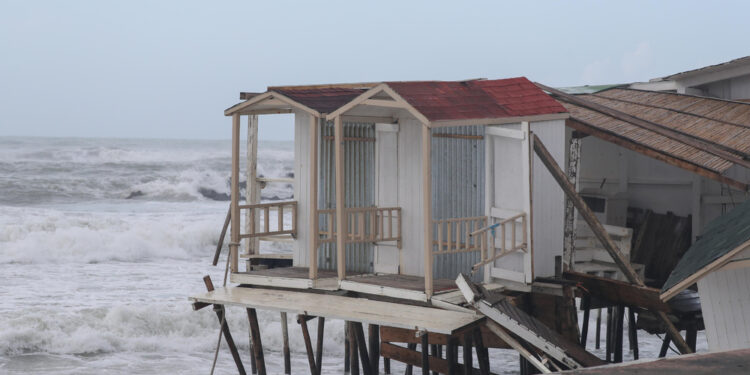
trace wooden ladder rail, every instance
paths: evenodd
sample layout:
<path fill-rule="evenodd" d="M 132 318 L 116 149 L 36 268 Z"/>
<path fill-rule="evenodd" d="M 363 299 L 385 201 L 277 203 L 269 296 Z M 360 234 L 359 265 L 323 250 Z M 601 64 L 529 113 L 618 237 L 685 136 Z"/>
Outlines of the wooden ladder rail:
<path fill-rule="evenodd" d="M 225 236 L 231 221 L 231 204 L 228 210 L 222 230 L 219 239 L 215 252 L 212 264 L 215 267 L 218 263 Z"/>

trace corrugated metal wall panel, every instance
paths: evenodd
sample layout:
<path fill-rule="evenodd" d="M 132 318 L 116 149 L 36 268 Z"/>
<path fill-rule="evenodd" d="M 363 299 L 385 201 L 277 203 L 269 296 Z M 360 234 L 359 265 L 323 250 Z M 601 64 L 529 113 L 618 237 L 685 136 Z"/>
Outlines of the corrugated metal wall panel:
<path fill-rule="evenodd" d="M 432 137 L 432 211 L 434 220 L 454 218 L 480 216 L 484 216 L 485 182 L 485 143 L 484 139 Z M 434 278 L 448 278 L 453 279 L 460 273 L 469 273 L 472 266 L 480 261 L 480 252 L 436 255 L 433 270 Z M 432 134 L 446 134 L 472 136 L 484 136 L 484 126 L 458 126 L 432 129 Z M 481 281 L 483 277 L 481 271 L 473 276 L 474 281 Z M 437 231 L 433 229 L 433 234 L 437 240 Z"/>
<path fill-rule="evenodd" d="M 343 147 L 344 159 L 345 197 L 346 207 L 369 207 L 375 205 L 375 195 L 374 191 L 375 181 L 375 126 L 371 123 L 356 123 L 344 122 L 344 136 L 358 139 L 345 142 Z M 335 154 L 333 137 L 334 133 L 333 122 L 328 121 L 321 131 L 322 137 L 320 151 L 320 173 L 319 204 L 320 209 L 335 209 Z M 365 272 L 369 273 L 373 271 L 373 250 L 374 246 L 370 243 L 347 244 L 346 255 L 346 269 L 350 272 Z M 320 245 L 318 261 L 320 269 L 336 270 L 336 245 L 332 243 Z M 322 230 L 326 230 L 331 223 L 321 220 L 320 226 Z"/>

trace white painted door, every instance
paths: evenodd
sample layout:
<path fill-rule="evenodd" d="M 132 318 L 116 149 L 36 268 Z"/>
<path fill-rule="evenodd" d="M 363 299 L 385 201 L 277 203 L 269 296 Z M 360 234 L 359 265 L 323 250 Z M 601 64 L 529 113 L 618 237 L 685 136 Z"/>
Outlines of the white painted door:
<path fill-rule="evenodd" d="M 528 121 L 518 124 L 487 126 L 486 131 L 486 213 L 492 225 L 522 213 L 526 213 L 526 220 L 516 220 L 515 234 L 510 223 L 505 225 L 505 247 L 502 242 L 503 224 L 494 230 L 494 241 L 490 240 L 489 255 L 500 254 L 503 249 L 510 249 L 523 242 L 524 228 L 526 232 L 526 250 L 512 251 L 493 262 L 485 265 L 485 281 L 490 282 L 499 279 L 528 285 L 533 279 L 533 259 L 531 221 L 531 173 L 529 131 Z"/>
<path fill-rule="evenodd" d="M 378 207 L 398 207 L 398 144 L 399 124 L 376 124 L 376 201 Z M 398 274 L 400 270 L 400 251 L 396 245 L 391 243 L 379 243 L 375 249 L 373 269 L 377 273 L 387 273 Z"/>

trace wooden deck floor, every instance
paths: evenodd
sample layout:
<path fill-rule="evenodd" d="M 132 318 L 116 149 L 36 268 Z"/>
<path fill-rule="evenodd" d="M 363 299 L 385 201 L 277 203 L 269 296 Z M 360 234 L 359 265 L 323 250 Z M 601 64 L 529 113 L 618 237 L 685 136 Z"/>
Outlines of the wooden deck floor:
<path fill-rule="evenodd" d="M 645 375 L 683 375 L 687 374 L 704 375 L 720 374 L 725 375 L 746 374 L 750 373 L 750 349 L 744 349 L 733 351 L 706 353 L 686 355 L 649 361 L 643 360 L 630 363 L 626 363 L 597 367 L 566 372 L 570 374 L 593 375 L 615 375 L 619 374 L 624 375 L 634 374 Z"/>

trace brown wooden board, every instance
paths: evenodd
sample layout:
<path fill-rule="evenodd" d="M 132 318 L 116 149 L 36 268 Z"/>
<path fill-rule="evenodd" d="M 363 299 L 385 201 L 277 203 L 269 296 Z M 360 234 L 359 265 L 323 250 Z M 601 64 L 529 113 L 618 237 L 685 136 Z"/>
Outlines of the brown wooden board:
<path fill-rule="evenodd" d="M 670 307 L 659 298 L 659 290 L 654 288 L 639 286 L 621 281 L 602 277 L 575 272 L 567 271 L 562 274 L 565 279 L 576 281 L 582 290 L 582 293 L 587 293 L 594 297 L 605 300 L 617 305 L 622 305 L 643 308 L 649 310 L 656 311 L 671 312 Z"/>
<path fill-rule="evenodd" d="M 416 335 L 418 331 L 407 329 L 381 326 L 380 331 L 381 341 L 386 342 L 411 343 L 421 343 L 421 339 Z M 510 349 L 510 346 L 488 330 L 484 325 L 480 326 L 483 342 L 486 347 L 493 348 Z M 448 345 L 449 335 L 434 333 L 429 333 L 428 340 L 430 345 Z M 461 346 L 463 337 L 464 336 L 460 335 L 456 338 Z"/>

